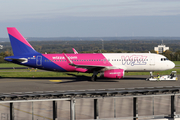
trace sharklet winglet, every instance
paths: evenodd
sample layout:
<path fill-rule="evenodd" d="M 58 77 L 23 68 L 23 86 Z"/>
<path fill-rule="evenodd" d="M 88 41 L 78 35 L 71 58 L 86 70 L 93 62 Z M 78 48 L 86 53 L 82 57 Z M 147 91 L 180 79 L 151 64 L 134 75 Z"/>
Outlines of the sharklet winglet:
<path fill-rule="evenodd" d="M 72 47 L 74 54 L 78 54 L 78 52 L 73 48 Z"/>

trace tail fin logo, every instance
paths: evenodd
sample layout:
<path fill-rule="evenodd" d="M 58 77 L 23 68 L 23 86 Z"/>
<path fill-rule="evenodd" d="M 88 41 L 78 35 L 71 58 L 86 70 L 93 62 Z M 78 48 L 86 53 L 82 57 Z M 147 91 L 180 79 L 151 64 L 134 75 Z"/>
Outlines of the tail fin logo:
<path fill-rule="evenodd" d="M 9 36 L 10 40 L 14 55 L 21 55 L 26 54 L 37 53 L 34 49 L 29 43 L 19 32 L 15 27 L 8 27 L 7 29 Z"/>

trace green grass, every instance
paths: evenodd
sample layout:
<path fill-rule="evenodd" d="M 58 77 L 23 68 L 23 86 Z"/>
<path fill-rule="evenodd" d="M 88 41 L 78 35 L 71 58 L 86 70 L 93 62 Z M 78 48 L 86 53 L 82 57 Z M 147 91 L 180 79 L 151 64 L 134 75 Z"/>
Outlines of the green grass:
<path fill-rule="evenodd" d="M 12 63 L 0 63 L 0 68 L 3 67 L 27 67 L 25 66 Z"/>
<path fill-rule="evenodd" d="M 175 63 L 176 67 L 180 66 L 180 61 L 172 61 Z"/>
<path fill-rule="evenodd" d="M 168 75 L 173 71 L 177 71 L 177 74 L 180 74 L 180 69 L 174 68 L 174 69 L 163 71 L 159 71 L 153 72 L 153 75 L 157 75 L 158 72 L 160 75 Z M 150 75 L 150 72 L 129 72 L 124 74 L 126 75 L 124 76 L 138 75 Z"/>

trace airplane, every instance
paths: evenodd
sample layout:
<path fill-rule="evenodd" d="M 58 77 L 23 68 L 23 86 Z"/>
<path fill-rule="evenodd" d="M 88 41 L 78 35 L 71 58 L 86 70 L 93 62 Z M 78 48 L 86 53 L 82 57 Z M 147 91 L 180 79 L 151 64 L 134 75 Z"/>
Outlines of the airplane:
<path fill-rule="evenodd" d="M 175 67 L 175 64 L 164 56 L 159 54 L 149 53 L 89 53 L 67 54 L 64 53 L 60 54 L 42 54 L 36 51 L 29 43 L 20 33 L 15 27 L 7 27 L 7 29 L 13 52 L 14 56 L 11 56 L 5 57 L 5 60 L 11 62 L 22 65 L 40 69 L 52 71 L 65 72 L 74 72 L 93 73 L 92 77 L 91 78 L 92 82 L 97 80 L 97 74 L 101 73 L 100 74 L 100 75 L 106 78 L 116 79 L 120 79 L 124 77 L 124 73 L 127 72 L 147 72 L 162 71 L 171 69 Z"/>

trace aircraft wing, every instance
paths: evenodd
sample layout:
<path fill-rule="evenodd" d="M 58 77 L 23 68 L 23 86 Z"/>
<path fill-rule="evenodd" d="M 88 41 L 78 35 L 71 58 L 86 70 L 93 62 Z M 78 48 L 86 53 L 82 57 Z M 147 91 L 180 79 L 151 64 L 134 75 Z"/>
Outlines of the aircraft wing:
<path fill-rule="evenodd" d="M 84 68 L 90 70 L 98 70 L 96 71 L 101 70 L 107 67 L 108 66 L 104 66 L 90 65 L 78 65 L 74 64 L 70 64 L 68 65 L 74 66 L 78 68 Z"/>
<path fill-rule="evenodd" d="M 74 64 L 69 58 L 68 56 L 67 58 L 67 55 L 63 53 L 63 54 L 65 58 L 69 64 L 69 65 L 79 68 L 84 68 L 89 70 L 93 70 L 100 71 L 98 70 L 104 71 L 110 69 L 124 69 L 118 66 L 108 66 L 94 65 L 84 65 L 80 64 L 82 65 L 76 64 Z"/>

